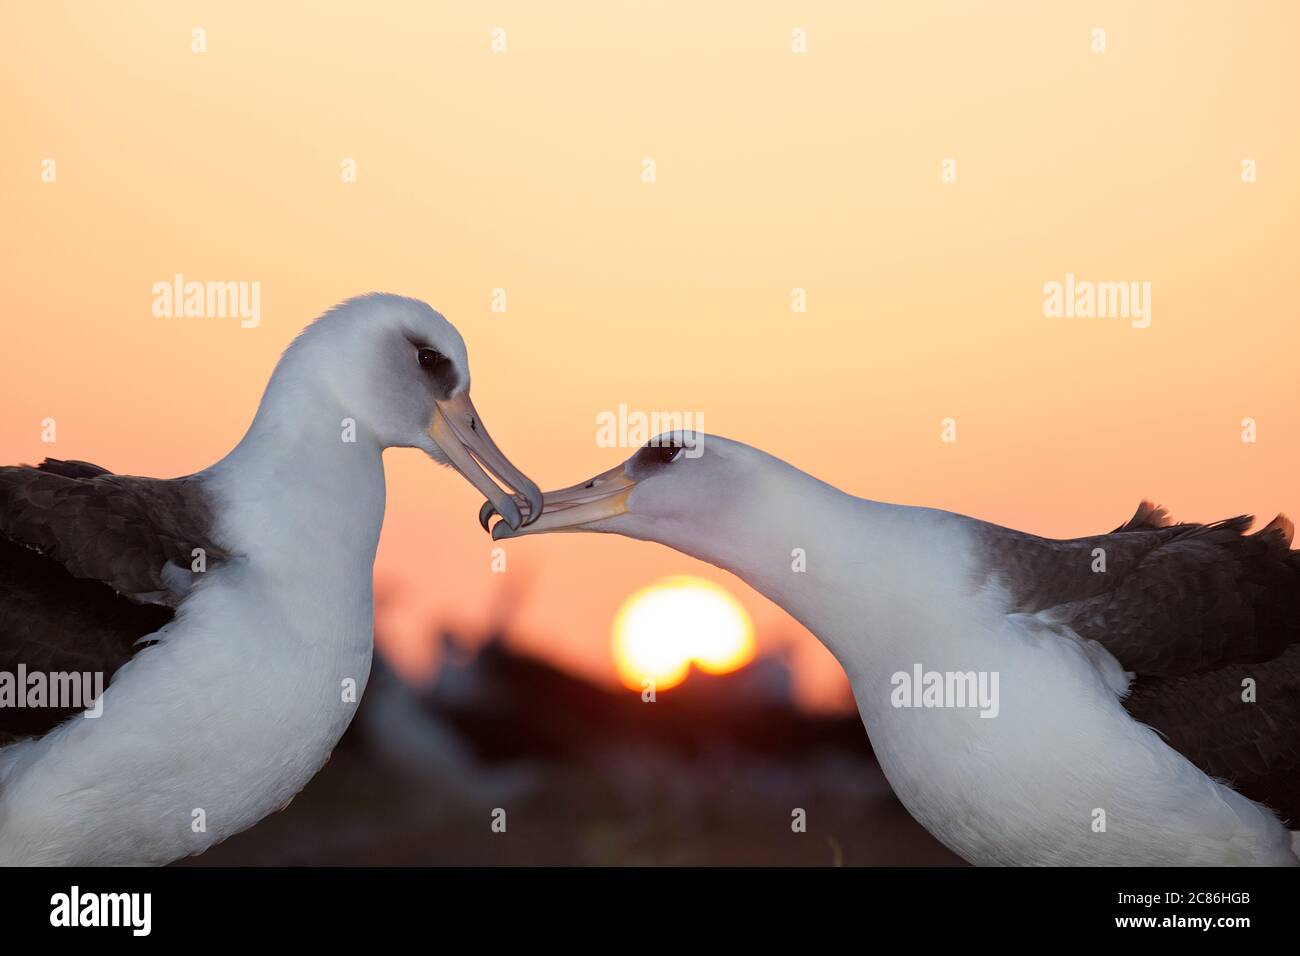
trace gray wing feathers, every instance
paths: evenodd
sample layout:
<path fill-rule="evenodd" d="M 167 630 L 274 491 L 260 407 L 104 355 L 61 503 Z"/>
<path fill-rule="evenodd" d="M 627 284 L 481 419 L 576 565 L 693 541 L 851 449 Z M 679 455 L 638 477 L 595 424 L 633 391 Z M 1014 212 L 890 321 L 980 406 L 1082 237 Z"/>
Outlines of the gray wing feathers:
<path fill-rule="evenodd" d="M 0 467 L 0 535 L 36 551 L 63 566 L 73 577 L 100 581 L 136 601 L 176 606 L 185 594 L 164 571 L 168 563 L 189 570 L 195 548 L 203 548 L 208 569 L 227 555 L 211 541 L 211 510 L 199 478 L 185 478 L 164 480 L 115 475 L 88 463 L 48 460 L 39 467 Z"/>
<path fill-rule="evenodd" d="M 1231 663 L 1270 660 L 1300 639 L 1300 553 L 1289 550 L 1290 523 L 1281 517 L 1254 534 L 1246 534 L 1252 519 L 1245 515 L 1206 525 L 1166 523 L 1164 512 L 1144 502 L 1132 520 L 1110 534 L 1069 540 L 1052 540 L 980 523 L 977 534 L 982 543 L 986 579 L 1007 589 L 1015 612 L 1042 614 L 1105 646 L 1126 669 L 1141 674 L 1176 675 L 1194 673 Z"/>
<path fill-rule="evenodd" d="M 981 583 L 1006 589 L 1013 611 L 1040 614 L 1107 648 L 1125 670 L 1137 673 L 1123 705 L 1133 718 L 1160 731 L 1169 744 L 1206 772 L 1275 810 L 1293 826 L 1300 825 L 1300 553 L 1289 549 L 1294 527 L 1281 515 L 1253 535 L 1247 533 L 1252 519 L 1242 516 L 1208 525 L 1172 524 L 1161 509 L 1144 502 L 1132 519 L 1110 534 L 1058 542 L 981 523 L 977 527 L 984 563 Z M 1094 570 L 1104 556 L 1105 571 Z"/>

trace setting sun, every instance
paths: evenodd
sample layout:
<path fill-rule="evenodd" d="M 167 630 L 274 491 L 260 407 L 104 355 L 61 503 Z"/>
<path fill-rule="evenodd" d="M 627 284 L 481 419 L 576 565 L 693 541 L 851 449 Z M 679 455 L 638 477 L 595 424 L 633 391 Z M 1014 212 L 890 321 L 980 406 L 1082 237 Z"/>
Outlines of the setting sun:
<path fill-rule="evenodd" d="M 641 690 L 647 678 L 660 690 L 674 686 L 684 680 L 692 664 L 706 672 L 720 674 L 737 669 L 753 659 L 755 643 L 752 622 L 742 605 L 722 587 L 704 579 L 688 576 L 677 576 L 657 582 L 632 594 L 621 606 L 613 622 L 612 653 L 619 677 L 628 688 Z"/>

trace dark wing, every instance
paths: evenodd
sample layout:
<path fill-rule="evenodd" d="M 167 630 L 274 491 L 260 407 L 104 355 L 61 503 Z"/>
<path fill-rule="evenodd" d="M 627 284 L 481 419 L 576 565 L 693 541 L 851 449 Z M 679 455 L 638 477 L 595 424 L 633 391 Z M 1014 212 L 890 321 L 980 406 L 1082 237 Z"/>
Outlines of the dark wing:
<path fill-rule="evenodd" d="M 1273 660 L 1245 665 L 1233 665 L 1200 674 L 1171 677 L 1138 677 L 1123 704 L 1133 718 L 1162 732 L 1169 744 L 1210 775 L 1223 780 L 1243 794 L 1274 809 L 1294 829 L 1300 829 L 1300 645 L 1294 645 Z"/>
<path fill-rule="evenodd" d="M 1008 590 L 1014 612 L 1041 614 L 1106 647 L 1127 670 L 1150 675 L 1198 674 L 1225 664 L 1271 660 L 1300 640 L 1300 553 L 1290 551 L 1291 523 L 1280 517 L 1255 534 L 1245 534 L 1253 519 L 1245 515 L 1211 524 L 1165 524 L 1164 512 L 1144 502 L 1132 520 L 1110 534 L 1067 540 L 1046 539 L 983 523 L 976 524 L 986 575 Z"/>
<path fill-rule="evenodd" d="M 39 467 L 0 467 L 0 535 L 34 550 L 63 566 L 73 577 L 101 581 L 134 601 L 175 606 L 187 593 L 194 549 L 201 548 L 208 566 L 226 556 L 210 542 L 211 512 L 199 478 L 164 480 L 115 475 L 88 463 L 48 460 Z"/>
<path fill-rule="evenodd" d="M 210 513 L 198 479 L 157 480 L 114 475 L 89 463 L 48 460 L 39 467 L 0 467 L 0 673 L 100 673 L 104 684 L 142 645 L 141 640 L 167 623 L 190 586 L 193 549 L 202 547 L 208 571 L 226 555 L 209 540 Z M 43 734 L 76 709 L 70 708 L 0 706 L 0 744 L 17 737 Z"/>
<path fill-rule="evenodd" d="M 1300 552 L 1290 550 L 1293 527 L 1282 515 L 1254 534 L 1246 533 L 1253 519 L 1243 516 L 1207 525 L 1169 523 L 1164 511 L 1144 502 L 1132 519 L 1110 534 L 1062 541 L 1045 539 L 985 524 L 977 525 L 988 581 L 1008 590 L 1014 611 L 1041 614 L 1106 647 L 1125 669 L 1137 675 L 1123 704 L 1134 718 L 1159 730 L 1170 744 L 1208 774 L 1224 780 L 1244 794 L 1275 809 L 1284 818 L 1300 824 Z"/>

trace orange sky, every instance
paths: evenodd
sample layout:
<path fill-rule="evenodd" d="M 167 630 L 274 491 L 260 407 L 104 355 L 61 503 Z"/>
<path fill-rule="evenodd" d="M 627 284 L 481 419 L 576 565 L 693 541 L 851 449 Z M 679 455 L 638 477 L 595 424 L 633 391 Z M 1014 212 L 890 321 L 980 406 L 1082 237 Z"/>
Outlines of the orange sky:
<path fill-rule="evenodd" d="M 1300 5 L 1167 2 L 1137 3 L 659 3 L 492 4 L 172 3 L 11 5 L 0 40 L 3 212 L 0 461 L 84 457 L 126 474 L 187 474 L 217 459 L 241 436 L 278 354 L 305 322 L 348 295 L 379 289 L 423 297 L 457 324 L 469 344 L 477 404 L 501 447 L 545 488 L 610 468 L 626 451 L 596 447 L 596 413 L 617 408 L 703 412 L 707 430 L 755 443 L 859 495 L 954 509 L 1045 534 L 1068 536 L 1118 525 L 1145 494 L 1190 520 L 1300 508 L 1300 416 L 1295 373 L 1300 196 Z M 844 700 L 835 662 L 788 617 L 729 577 L 659 547 L 605 536 L 534 537 L 509 544 L 507 574 L 493 574 L 474 489 L 411 450 L 387 455 L 391 499 L 376 572 L 389 598 L 387 650 L 418 667 L 430 621 L 478 629 L 505 603 L 519 643 L 612 684 L 608 624 L 625 595 L 662 575 L 691 572 L 727 584 L 754 614 L 762 647 L 790 646 L 803 699 L 820 706 Z M 151 285 L 179 272 L 192 279 L 261 282 L 262 324 L 153 317 Z M 1136 330 L 1125 320 L 1044 318 L 1042 286 L 1065 277 L 1152 283 L 1152 326 Z M 792 29 L 807 29 L 808 53 L 791 53 Z M 791 312 L 791 288 L 807 289 L 807 313 Z M 40 442 L 44 417 L 58 421 L 58 443 Z M 1242 418 L 1258 420 L 1258 442 L 1241 442 Z M 939 441 L 943 418 L 957 419 L 957 443 Z M 508 312 L 490 312 L 492 288 L 506 289 Z M 1242 159 L 1257 161 L 1258 182 L 1241 182 Z M 1093 28 L 1106 29 L 1106 53 L 1090 51 Z M 641 182 L 643 158 L 656 160 L 657 183 Z M 191 52 L 193 28 L 205 29 L 207 53 Z M 941 181 L 941 161 L 956 159 L 957 181 Z M 506 52 L 489 49 L 495 27 L 505 29 Z M 357 161 L 357 182 L 340 178 L 346 157 Z M 44 159 L 55 159 L 56 181 L 41 182 Z"/>

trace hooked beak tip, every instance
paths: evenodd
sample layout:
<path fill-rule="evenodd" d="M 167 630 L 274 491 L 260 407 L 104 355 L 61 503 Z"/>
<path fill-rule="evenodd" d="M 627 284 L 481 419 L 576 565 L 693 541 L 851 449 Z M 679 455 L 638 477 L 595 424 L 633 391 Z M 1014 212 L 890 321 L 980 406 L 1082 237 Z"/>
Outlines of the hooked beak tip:
<path fill-rule="evenodd" d="M 527 503 L 527 513 L 522 520 L 524 525 L 532 524 L 541 517 L 544 505 L 542 491 L 534 484 L 530 483 L 522 492 Z"/>
<path fill-rule="evenodd" d="M 509 461 L 491 439 L 466 392 L 438 402 L 428 434 L 457 471 L 490 500 L 480 509 L 479 521 L 485 531 L 489 530 L 489 519 L 494 511 L 513 530 L 517 530 L 525 520 L 520 507 L 527 509 L 527 521 L 535 521 L 541 512 L 542 496 L 540 489 Z M 488 471 L 507 486 L 505 490 L 489 476 Z"/>
<path fill-rule="evenodd" d="M 495 507 L 490 500 L 486 500 L 480 509 L 479 516 L 479 523 L 485 532 L 491 532 L 491 528 L 489 521 L 492 515 L 496 513 Z"/>
<path fill-rule="evenodd" d="M 490 500 L 485 501 L 479 512 L 479 522 L 482 528 L 492 536 L 493 540 L 499 540 L 506 537 L 537 520 L 541 515 L 543 507 L 542 493 L 534 487 L 526 497 L 526 513 L 520 512 L 513 498 L 508 500 L 504 513 Z M 491 519 L 495 515 L 502 519 L 492 526 Z"/>
<path fill-rule="evenodd" d="M 508 524 L 512 530 L 518 529 L 522 522 L 522 517 L 513 499 L 504 496 L 495 506 L 497 513 L 502 517 L 502 523 Z"/>

